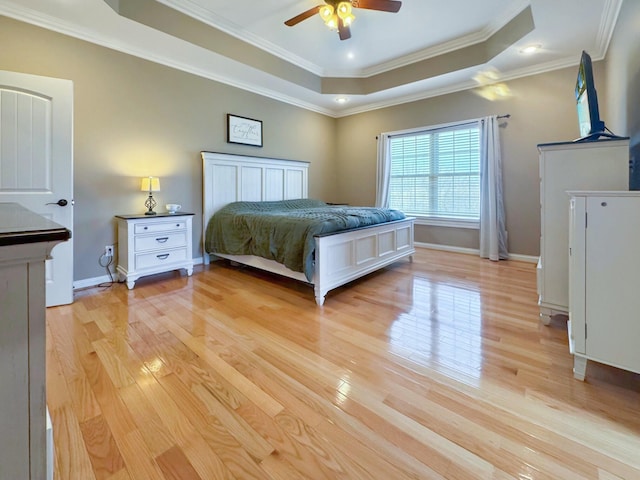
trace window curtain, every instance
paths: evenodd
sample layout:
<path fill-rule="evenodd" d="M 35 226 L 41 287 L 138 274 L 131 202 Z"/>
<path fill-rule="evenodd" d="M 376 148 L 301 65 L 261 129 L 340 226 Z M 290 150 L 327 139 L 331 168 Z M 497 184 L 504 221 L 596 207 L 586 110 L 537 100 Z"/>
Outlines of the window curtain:
<path fill-rule="evenodd" d="M 505 226 L 502 181 L 502 164 L 498 120 L 496 115 L 481 119 L 480 132 L 480 247 L 480 257 L 495 261 L 508 258 L 507 241 L 507 234 Z"/>
<path fill-rule="evenodd" d="M 378 208 L 388 208 L 389 204 L 389 190 L 391 162 L 389 156 L 390 152 L 389 145 L 389 134 L 380 134 L 377 138 L 377 178 L 376 201 L 375 206 Z"/>

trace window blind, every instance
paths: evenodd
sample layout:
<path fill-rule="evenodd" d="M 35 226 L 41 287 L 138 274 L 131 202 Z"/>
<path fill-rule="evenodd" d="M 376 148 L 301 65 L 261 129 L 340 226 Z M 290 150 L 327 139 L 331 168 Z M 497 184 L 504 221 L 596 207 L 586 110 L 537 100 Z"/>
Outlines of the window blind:
<path fill-rule="evenodd" d="M 446 127 L 445 129 L 426 130 L 415 133 L 390 137 L 389 142 L 391 173 L 389 192 L 390 207 L 401 210 L 410 215 L 453 219 L 478 220 L 480 208 L 480 160 L 479 127 L 477 123 Z"/>

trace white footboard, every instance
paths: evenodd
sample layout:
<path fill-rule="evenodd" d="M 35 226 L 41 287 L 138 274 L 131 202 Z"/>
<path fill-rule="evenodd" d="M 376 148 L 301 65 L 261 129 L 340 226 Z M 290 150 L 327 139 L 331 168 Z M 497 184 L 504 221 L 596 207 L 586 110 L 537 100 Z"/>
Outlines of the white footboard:
<path fill-rule="evenodd" d="M 379 269 L 400 259 L 414 254 L 414 218 L 401 220 L 365 228 L 334 234 L 329 234 L 316 237 L 316 248 L 314 286 L 316 303 L 322 307 L 327 292 L 332 289 Z"/>

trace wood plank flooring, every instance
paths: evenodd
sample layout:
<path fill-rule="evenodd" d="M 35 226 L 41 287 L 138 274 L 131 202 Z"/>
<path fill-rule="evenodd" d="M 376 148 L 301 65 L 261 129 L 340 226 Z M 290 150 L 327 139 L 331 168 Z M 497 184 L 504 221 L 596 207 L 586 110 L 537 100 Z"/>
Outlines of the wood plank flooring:
<path fill-rule="evenodd" d="M 573 379 L 565 319 L 555 318 L 549 327 L 539 324 L 534 265 L 512 261 L 495 263 L 472 256 L 420 249 L 411 263 L 403 261 L 328 294 L 324 308 L 317 308 L 310 286 L 260 272 L 217 263 L 197 269 L 191 278 L 175 272 L 140 279 L 131 292 L 122 284 L 76 292 L 75 304 L 47 310 L 47 389 L 55 442 L 55 476 L 56 480 L 379 479 L 640 479 L 640 376 L 589 362 L 585 383 Z"/>

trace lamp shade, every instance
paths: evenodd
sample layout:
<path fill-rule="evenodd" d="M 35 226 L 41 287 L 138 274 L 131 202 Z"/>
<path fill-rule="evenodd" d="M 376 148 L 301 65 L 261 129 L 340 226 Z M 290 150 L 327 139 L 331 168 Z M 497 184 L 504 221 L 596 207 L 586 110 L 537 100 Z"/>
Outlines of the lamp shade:
<path fill-rule="evenodd" d="M 141 183 L 141 191 L 154 192 L 160 191 L 160 181 L 158 177 L 143 177 Z"/>

